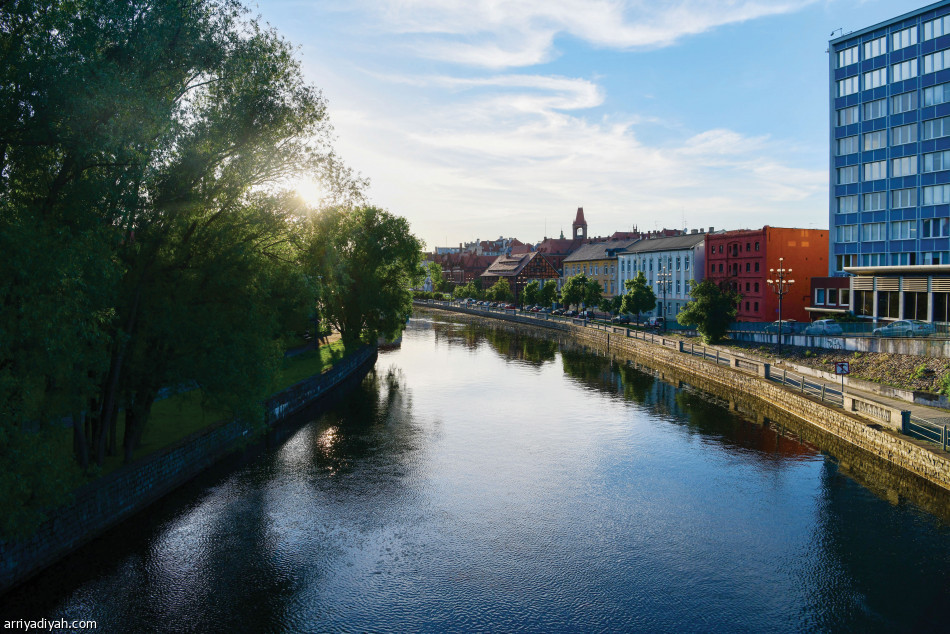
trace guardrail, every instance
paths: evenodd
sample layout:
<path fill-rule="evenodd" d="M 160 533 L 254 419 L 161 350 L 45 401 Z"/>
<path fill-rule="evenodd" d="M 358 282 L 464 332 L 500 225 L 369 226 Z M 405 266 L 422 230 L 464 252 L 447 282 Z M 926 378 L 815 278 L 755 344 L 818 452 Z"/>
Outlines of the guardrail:
<path fill-rule="evenodd" d="M 940 424 L 913 416 L 909 416 L 905 422 L 903 422 L 901 431 L 906 435 L 937 444 L 943 451 L 947 451 L 950 444 L 950 433 L 948 433 L 948 426 Z"/>
<path fill-rule="evenodd" d="M 819 332 L 807 333 L 806 331 L 812 324 L 808 322 L 785 321 L 781 330 L 783 335 L 803 335 L 810 334 L 815 336 L 834 337 L 873 337 L 878 336 L 889 338 L 925 338 L 950 339 L 950 323 L 944 322 L 924 322 L 928 324 L 922 327 L 924 331 L 902 330 L 883 331 L 880 335 L 876 335 L 874 331 L 892 323 L 896 320 L 870 320 L 855 322 L 835 322 L 835 332 Z M 738 322 L 730 325 L 729 332 L 740 333 L 758 333 L 775 335 L 779 334 L 779 328 L 776 322 Z"/>

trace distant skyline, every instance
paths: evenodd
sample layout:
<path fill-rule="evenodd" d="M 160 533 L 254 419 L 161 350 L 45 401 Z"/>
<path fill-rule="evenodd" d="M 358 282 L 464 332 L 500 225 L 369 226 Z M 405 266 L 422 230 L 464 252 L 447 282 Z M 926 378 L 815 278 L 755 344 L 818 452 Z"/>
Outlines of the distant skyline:
<path fill-rule="evenodd" d="M 327 96 L 339 156 L 371 181 L 371 201 L 407 218 L 429 249 L 504 235 L 531 242 L 569 232 L 577 207 L 584 207 L 591 236 L 638 228 L 752 228 L 764 225 L 827 228 L 828 218 L 828 42 L 839 27 L 848 33 L 932 3 L 898 0 L 681 0 L 673 2 L 581 0 L 503 2 L 495 0 L 355 0 L 350 3 L 262 0 L 252 9 L 298 47 L 306 77 Z"/>

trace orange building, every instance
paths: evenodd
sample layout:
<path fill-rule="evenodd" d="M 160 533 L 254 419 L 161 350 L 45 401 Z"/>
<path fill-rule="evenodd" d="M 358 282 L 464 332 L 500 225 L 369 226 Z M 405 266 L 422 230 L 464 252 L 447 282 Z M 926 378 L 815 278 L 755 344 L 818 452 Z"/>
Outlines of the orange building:
<path fill-rule="evenodd" d="M 784 228 L 765 226 L 761 229 L 731 231 L 706 235 L 706 278 L 718 282 L 726 281 L 741 294 L 737 322 L 770 322 L 779 319 L 779 297 L 765 281 L 770 278 L 770 269 L 792 269 L 788 277 L 796 281 L 783 299 L 782 318 L 805 322 L 810 320 L 806 307 L 810 305 L 811 277 L 827 277 L 829 245 L 828 230 L 822 229 Z"/>

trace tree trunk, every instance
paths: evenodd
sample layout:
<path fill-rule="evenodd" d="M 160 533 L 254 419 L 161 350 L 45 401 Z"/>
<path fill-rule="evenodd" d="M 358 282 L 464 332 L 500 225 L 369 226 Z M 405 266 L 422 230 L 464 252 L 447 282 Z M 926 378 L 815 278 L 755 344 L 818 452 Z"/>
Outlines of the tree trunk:
<path fill-rule="evenodd" d="M 123 445 L 124 459 L 127 464 L 132 461 L 134 451 L 140 446 L 142 436 L 159 388 L 148 386 L 137 390 L 134 397 L 127 405 L 125 415 L 125 431 Z"/>

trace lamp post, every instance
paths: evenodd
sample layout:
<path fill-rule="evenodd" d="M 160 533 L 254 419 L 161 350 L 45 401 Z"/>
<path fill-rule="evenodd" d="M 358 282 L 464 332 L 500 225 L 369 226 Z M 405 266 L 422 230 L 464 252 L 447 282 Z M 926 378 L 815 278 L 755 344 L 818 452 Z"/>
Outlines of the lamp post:
<path fill-rule="evenodd" d="M 657 278 L 662 290 L 661 316 L 663 319 L 663 330 L 666 331 L 665 320 L 665 314 L 668 284 L 671 284 L 672 272 L 663 266 L 657 274 Z"/>
<path fill-rule="evenodd" d="M 778 353 L 781 357 L 781 350 L 784 327 L 784 323 L 782 314 L 783 298 L 789 291 L 791 286 L 795 281 L 788 276 L 792 273 L 792 268 L 784 269 L 784 258 L 779 258 L 779 269 L 769 269 L 770 277 L 766 281 L 770 288 L 777 294 L 779 301 Z"/>

